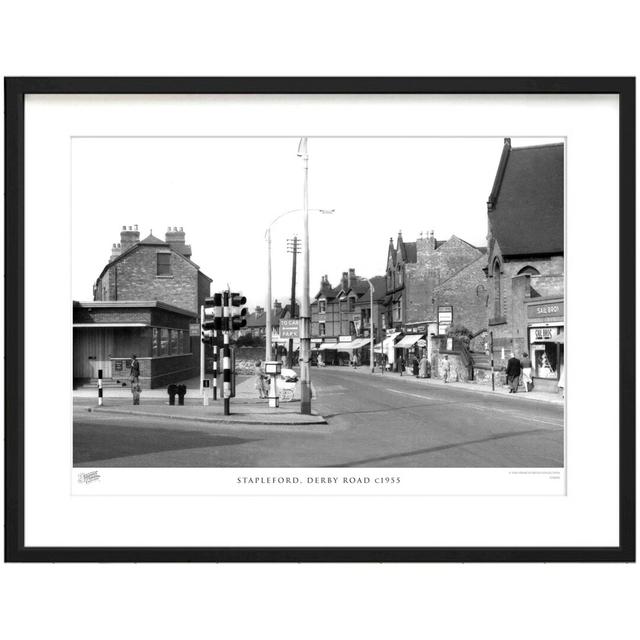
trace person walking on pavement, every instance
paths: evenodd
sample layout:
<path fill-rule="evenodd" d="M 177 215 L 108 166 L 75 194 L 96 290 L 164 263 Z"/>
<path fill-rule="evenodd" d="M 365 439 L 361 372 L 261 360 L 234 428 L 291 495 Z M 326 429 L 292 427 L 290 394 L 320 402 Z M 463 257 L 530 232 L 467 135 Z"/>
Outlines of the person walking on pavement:
<path fill-rule="evenodd" d="M 139 383 L 140 368 L 140 364 L 135 354 L 133 354 L 131 363 L 130 368 L 130 381 L 132 385 Z"/>
<path fill-rule="evenodd" d="M 507 363 L 506 375 L 507 377 L 507 382 L 510 388 L 509 393 L 517 393 L 518 386 L 522 369 L 522 367 L 519 359 L 512 353 L 510 358 Z"/>
<path fill-rule="evenodd" d="M 398 361 L 398 370 L 400 374 L 401 378 L 402 377 L 404 369 L 405 369 L 405 362 L 403 357 L 401 355 Z"/>
<path fill-rule="evenodd" d="M 523 358 L 521 362 L 522 372 L 522 377 L 525 394 L 530 391 L 529 384 L 533 382 L 531 376 L 532 368 L 531 361 L 529 357 L 527 352 L 523 352 Z"/>
<path fill-rule="evenodd" d="M 419 377 L 422 378 L 427 378 L 428 368 L 428 360 L 426 354 L 423 354 L 421 360 L 420 358 L 419 367 Z"/>
<path fill-rule="evenodd" d="M 265 382 L 265 376 L 262 370 L 261 363 L 260 359 L 255 362 L 254 372 L 255 380 L 255 387 L 258 392 L 260 400 L 261 399 L 267 398 L 267 394 Z"/>
<path fill-rule="evenodd" d="M 132 384 L 131 389 L 133 401 L 133 405 L 139 405 L 140 403 L 141 389 L 142 391 L 141 385 L 137 382 Z"/>
<path fill-rule="evenodd" d="M 412 361 L 412 372 L 415 377 L 418 377 L 419 373 L 419 361 L 416 355 L 414 354 Z"/>
<path fill-rule="evenodd" d="M 444 383 L 447 383 L 450 376 L 450 363 L 447 355 L 445 355 L 442 364 L 442 372 Z"/>

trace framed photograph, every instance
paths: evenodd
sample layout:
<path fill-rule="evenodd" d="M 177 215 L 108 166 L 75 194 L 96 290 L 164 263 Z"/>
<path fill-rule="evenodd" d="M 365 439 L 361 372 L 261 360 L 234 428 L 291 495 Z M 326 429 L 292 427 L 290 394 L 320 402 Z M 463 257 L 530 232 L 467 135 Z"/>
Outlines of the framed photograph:
<path fill-rule="evenodd" d="M 635 78 L 6 78 L 5 83 L 5 323 L 6 561 L 193 562 L 634 562 L 635 549 Z"/>

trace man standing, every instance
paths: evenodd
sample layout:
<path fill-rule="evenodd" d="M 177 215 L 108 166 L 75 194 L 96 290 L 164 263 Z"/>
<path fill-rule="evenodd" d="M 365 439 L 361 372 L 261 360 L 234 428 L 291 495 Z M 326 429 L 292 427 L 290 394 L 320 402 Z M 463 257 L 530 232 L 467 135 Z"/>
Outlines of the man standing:
<path fill-rule="evenodd" d="M 450 363 L 447 355 L 445 355 L 442 364 L 442 371 L 444 383 L 447 383 L 448 381 L 449 376 L 450 372 Z"/>
<path fill-rule="evenodd" d="M 516 393 L 518 388 L 519 381 L 522 369 L 520 361 L 512 352 L 510 359 L 508 360 L 506 372 L 507 382 L 510 388 L 509 393 Z"/>
<path fill-rule="evenodd" d="M 138 384 L 139 380 L 140 370 L 140 365 L 137 359 L 135 354 L 133 354 L 131 363 L 130 368 L 130 378 L 131 384 Z"/>

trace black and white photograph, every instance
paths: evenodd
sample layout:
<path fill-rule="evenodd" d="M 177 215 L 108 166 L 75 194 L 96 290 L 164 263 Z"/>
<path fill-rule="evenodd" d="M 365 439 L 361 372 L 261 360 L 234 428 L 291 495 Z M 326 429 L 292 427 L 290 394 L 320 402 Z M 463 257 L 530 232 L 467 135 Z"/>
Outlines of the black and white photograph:
<path fill-rule="evenodd" d="M 565 354 L 565 138 L 517 136 L 497 137 L 161 137 L 77 136 L 71 140 L 71 198 L 73 333 L 73 464 L 83 482 L 82 469 L 203 467 L 212 468 L 382 468 L 381 482 L 393 484 L 397 468 L 503 468 L 563 470 L 565 457 L 565 399 L 570 367 Z"/>

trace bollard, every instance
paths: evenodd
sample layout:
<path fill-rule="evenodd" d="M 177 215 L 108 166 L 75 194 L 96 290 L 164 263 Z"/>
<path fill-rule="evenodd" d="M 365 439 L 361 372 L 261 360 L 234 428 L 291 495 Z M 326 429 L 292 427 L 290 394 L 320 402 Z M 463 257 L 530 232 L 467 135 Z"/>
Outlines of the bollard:
<path fill-rule="evenodd" d="M 177 387 L 175 384 L 171 384 L 167 387 L 167 391 L 169 395 L 169 404 L 171 405 L 175 405 L 175 397 L 177 393 Z"/>
<path fill-rule="evenodd" d="M 187 391 L 186 386 L 184 385 L 178 385 L 177 387 L 178 403 L 180 405 L 184 405 L 184 396 L 186 395 Z"/>
<path fill-rule="evenodd" d="M 98 406 L 103 406 L 103 389 L 102 385 L 103 371 L 104 370 L 100 369 L 98 371 Z"/>

